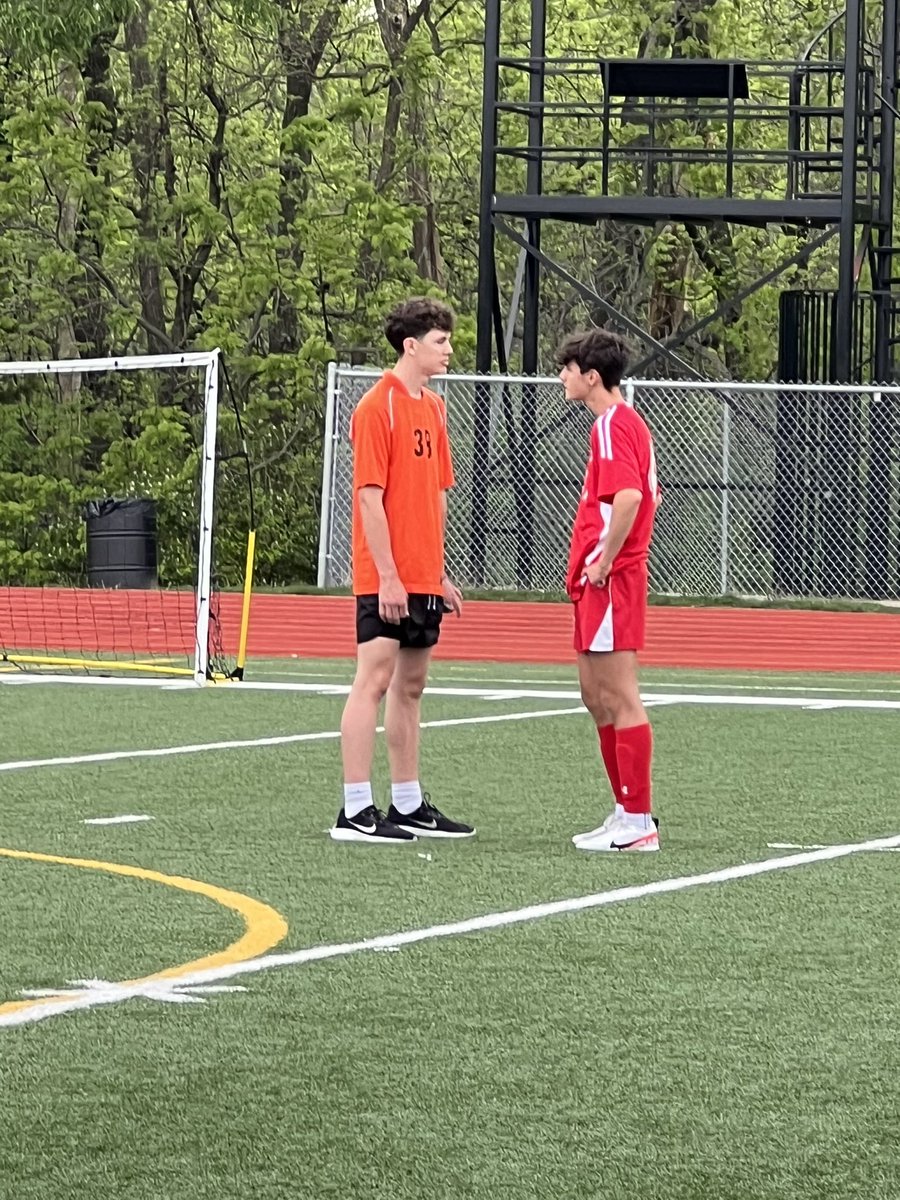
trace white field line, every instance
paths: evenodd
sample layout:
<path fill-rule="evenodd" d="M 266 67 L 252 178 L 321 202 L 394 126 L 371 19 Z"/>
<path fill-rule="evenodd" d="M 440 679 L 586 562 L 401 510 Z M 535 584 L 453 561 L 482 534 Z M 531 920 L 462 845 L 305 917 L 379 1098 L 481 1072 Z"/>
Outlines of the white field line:
<path fill-rule="evenodd" d="M 849 682 L 871 683 L 874 678 L 880 677 L 878 672 L 825 671 L 807 670 L 792 671 L 746 670 L 724 668 L 662 667 L 642 667 L 642 674 L 656 678 L 671 676 L 673 682 L 695 681 L 699 683 L 715 682 L 720 686 L 737 681 L 762 684 L 776 680 L 801 683 L 811 677 L 832 678 L 842 683 Z M 574 664 L 566 679 L 555 679 L 542 672 L 539 664 L 534 664 L 536 673 L 519 678 L 533 664 L 490 662 L 482 664 L 433 658 L 429 677 L 433 680 L 441 676 L 455 681 L 494 682 L 568 683 L 574 673 Z M 271 659 L 255 661 L 254 666 L 262 674 L 286 675 L 301 678 L 337 678 L 353 669 L 353 659 L 330 659 L 330 670 L 303 669 L 300 658 L 277 660 Z M 548 668 L 556 666 L 564 672 L 566 664 L 547 664 Z M 509 666 L 511 674 L 501 674 L 504 664 Z M 880 675 L 892 675 L 889 670 Z"/>
<path fill-rule="evenodd" d="M 782 842 L 768 842 L 766 848 L 775 849 L 812 850 L 827 848 L 830 844 L 812 843 L 814 844 L 805 844 Z M 900 847 L 890 846 L 882 848 L 883 852 L 900 852 Z"/>
<path fill-rule="evenodd" d="M 641 694 L 645 704 L 693 704 L 795 707 L 817 709 L 846 708 L 882 710 L 900 710 L 900 700 L 879 699 L 870 700 L 823 696 L 756 696 L 726 695 L 686 692 L 675 693 L 655 692 L 651 690 Z M 543 687 L 489 688 L 476 685 L 472 686 L 429 686 L 425 691 L 432 696 L 461 697 L 484 701 L 505 701 L 535 699 L 566 701 L 580 701 L 580 691 L 571 689 L 563 690 Z M 299 693 L 310 693 L 325 697 L 343 697 L 349 693 L 350 686 L 347 682 L 289 683 L 258 681 L 245 681 L 238 684 L 221 684 L 220 694 L 235 694 L 252 691 Z M 168 684 L 166 688 L 193 688 L 193 684 Z M 142 681 L 153 686 L 161 686 L 155 681 Z M 97 682 L 120 682 L 115 679 Z M 804 691 L 817 689 L 798 689 Z"/>
<path fill-rule="evenodd" d="M 726 687 L 732 691 L 765 692 L 769 691 L 884 696 L 900 695 L 900 687 L 840 686 L 789 684 L 770 682 L 740 683 L 727 676 L 711 679 L 689 678 L 685 672 L 685 677 L 670 681 L 654 680 L 646 685 L 656 689 L 719 689 Z M 431 685 L 455 685 L 466 684 L 473 687 L 488 684 L 497 684 L 506 687 L 517 685 L 544 687 L 571 687 L 572 678 L 560 679 L 541 677 L 529 677 L 483 676 L 461 672 L 457 675 L 436 673 L 431 674 Z M 343 681 L 343 677 L 334 672 L 284 671 L 263 669 L 262 674 L 276 678 L 312 679 Z M 802 676 L 784 676 L 789 679 L 802 679 Z"/>
<path fill-rule="evenodd" d="M 641 693 L 644 704 L 694 704 L 768 706 L 805 708 L 845 708 L 887 710 L 900 710 L 900 700 L 880 699 L 870 700 L 823 696 L 721 695 L 689 692 L 667 693 L 649 690 Z M 483 701 L 505 701 L 533 699 L 568 701 L 580 700 L 580 691 L 572 689 L 562 690 L 543 687 L 527 687 L 505 688 L 473 686 L 429 686 L 425 694 L 432 696 L 461 697 Z M 348 683 L 286 683 L 251 681 L 235 685 L 242 690 L 297 692 L 336 697 L 346 696 L 351 689 Z"/>
<path fill-rule="evenodd" d="M 861 842 L 831 846 L 697 874 L 664 879 L 598 893 L 482 915 L 459 921 L 349 942 L 316 946 L 279 954 L 270 954 L 242 962 L 204 969 L 165 980 L 154 980 L 152 999 L 164 999 L 166 990 L 176 992 L 275 968 L 294 966 L 366 952 L 393 951 L 405 946 L 511 926 L 709 885 L 721 884 L 857 854 L 900 847 L 900 834 Z M 26 1024 L 71 1012 L 148 995 L 148 984 L 139 980 L 129 984 L 93 980 L 89 988 L 62 996 L 53 1004 L 0 1014 L 0 1027 Z"/>
<path fill-rule="evenodd" d="M 702 704 L 795 707 L 799 708 L 824 707 L 900 710 L 900 699 L 857 700 L 841 697 L 815 696 L 721 695 L 689 692 L 665 693 L 650 690 L 641 693 L 644 704 Z M 572 689 L 562 690 L 543 687 L 527 687 L 505 688 L 457 685 L 453 686 L 428 686 L 425 693 L 432 696 L 462 697 L 484 701 L 506 701 L 530 699 L 580 700 L 580 691 Z M 251 681 L 235 685 L 241 690 L 298 692 L 337 697 L 346 696 L 351 689 L 348 683 L 286 683 Z"/>
<path fill-rule="evenodd" d="M 51 684 L 122 686 L 154 688 L 162 690 L 202 690 L 202 686 L 191 680 L 179 680 L 167 677 L 149 678 L 134 678 L 107 676 L 91 676 L 44 674 L 3 673 L 0 677 L 0 685 L 21 686 Z"/>
<path fill-rule="evenodd" d="M 320 732 L 136 750 L 126 750 L 44 759 L 0 762 L 0 772 L 50 766 L 61 766 L 214 751 L 289 744 L 339 738 L 339 731 Z M 796 708 L 817 711 L 848 709 L 887 711 L 900 710 L 900 701 L 811 697 L 710 695 L 693 693 L 673 694 L 647 692 L 641 696 L 646 706 L 685 704 Z M 544 689 L 487 689 L 452 687 L 428 687 L 429 695 L 459 697 L 483 701 L 537 700 L 580 701 L 576 707 L 439 720 L 422 723 L 422 728 L 438 728 L 550 717 L 584 711 L 578 691 L 563 691 Z M 349 684 L 279 684 L 245 683 L 239 687 L 260 690 L 286 690 L 338 697 L 349 694 Z"/>
<path fill-rule="evenodd" d="M 163 678 L 140 679 L 106 676 L 81 676 L 0 674 L 0 685 L 23 686 L 39 684 L 68 684 L 155 688 L 166 692 L 206 690 L 235 694 L 252 691 L 319 691 L 323 694 L 342 695 L 349 691 L 349 684 L 342 682 L 336 674 L 321 672 L 294 672 L 264 671 L 268 675 L 278 678 L 265 680 L 225 681 L 203 688 L 192 680 L 178 680 Z M 727 688 L 736 691 L 768 692 L 774 690 L 785 692 L 887 696 L 900 695 L 900 688 L 885 687 L 764 683 L 742 684 L 727 676 L 717 680 L 687 679 L 654 682 L 651 687 L 681 689 L 687 686 L 699 689 Z M 529 685 L 540 688 L 565 687 L 570 684 L 570 680 L 467 676 L 462 674 L 458 678 L 433 676 L 433 684 L 468 684 L 470 688 L 492 683 L 503 685 L 504 691 L 511 685 Z M 335 679 L 335 684 L 279 682 L 283 679 Z M 449 686 L 431 686 L 428 690 L 433 694 L 454 694 Z M 517 694 L 546 695 L 551 694 L 543 691 Z M 568 698 L 578 695 L 570 692 Z"/>
<path fill-rule="evenodd" d="M 0 762 L 0 771 L 10 771 L 116 761 L 125 759 L 152 758 L 196 753 L 281 745 L 340 738 L 340 730 L 236 740 L 145 749 L 115 751 L 42 759 Z M 485 715 L 481 716 L 436 720 L 422 723 L 421 728 L 440 728 L 545 718 L 584 712 L 584 707 L 579 707 Z M 384 732 L 383 727 L 378 727 L 378 732 Z"/>
<path fill-rule="evenodd" d="M 83 819 L 82 823 L 89 825 L 100 825 L 98 826 L 132 823 L 153 821 L 153 817 L 145 814 L 140 815 L 134 814 L 124 814 L 118 816 L 94 818 Z"/>

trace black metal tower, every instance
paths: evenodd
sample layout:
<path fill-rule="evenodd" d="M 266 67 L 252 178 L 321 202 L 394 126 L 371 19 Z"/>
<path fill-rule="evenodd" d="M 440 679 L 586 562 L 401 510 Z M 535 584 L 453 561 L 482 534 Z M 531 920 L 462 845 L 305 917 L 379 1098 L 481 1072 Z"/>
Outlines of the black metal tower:
<path fill-rule="evenodd" d="M 898 0 L 879 0 L 880 11 L 867 23 L 864 0 L 846 0 L 846 6 L 793 62 L 745 62 L 702 59 L 613 59 L 545 56 L 547 0 L 531 0 L 530 54 L 526 57 L 501 56 L 501 0 L 486 0 L 477 370 L 484 373 L 507 367 L 496 253 L 497 234 L 512 239 L 522 250 L 522 371 L 530 375 L 538 370 L 542 271 L 552 271 L 647 347 L 640 369 L 663 357 L 676 373 L 698 375 L 676 352 L 689 340 L 793 264 L 806 262 L 826 243 L 836 244 L 836 288 L 824 293 L 781 293 L 779 376 L 796 381 L 889 381 L 896 376 L 895 350 L 900 338 L 900 247 L 893 242 L 895 145 L 898 113 Z M 663 341 L 655 340 L 596 291 L 567 272 L 542 249 L 542 226 L 546 221 L 702 224 L 774 225 L 797 235 L 796 252 L 698 322 Z M 709 166 L 707 194 L 680 195 L 671 174 L 689 163 Z M 559 168 L 585 168 L 593 170 L 591 188 L 561 190 L 555 182 Z M 547 82 L 554 77 L 580 81 L 578 101 L 547 100 Z M 759 194 L 758 178 L 778 178 L 778 197 Z M 780 129 L 776 145 L 762 146 L 754 131 Z M 710 132 L 705 144 L 678 134 L 686 128 Z M 622 189 L 623 169 L 634 186 Z"/>

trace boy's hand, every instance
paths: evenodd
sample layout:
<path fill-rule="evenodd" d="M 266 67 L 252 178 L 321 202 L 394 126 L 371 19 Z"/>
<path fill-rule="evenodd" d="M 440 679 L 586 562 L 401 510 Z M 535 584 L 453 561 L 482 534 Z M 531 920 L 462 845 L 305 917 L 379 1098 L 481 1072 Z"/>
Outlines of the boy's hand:
<path fill-rule="evenodd" d="M 462 610 L 463 597 L 461 591 L 452 581 L 448 576 L 444 576 L 442 583 L 442 591 L 445 611 L 455 613 L 457 617 L 461 616 Z"/>
<path fill-rule="evenodd" d="M 606 585 L 611 569 L 612 564 L 607 562 L 601 557 L 601 558 L 587 566 L 585 569 L 585 576 L 590 584 L 597 587 L 602 587 Z"/>
<path fill-rule="evenodd" d="M 400 624 L 401 620 L 408 616 L 408 595 L 399 577 L 395 576 L 390 578 L 381 580 L 378 596 L 379 602 L 379 615 L 382 620 L 391 624 Z"/>

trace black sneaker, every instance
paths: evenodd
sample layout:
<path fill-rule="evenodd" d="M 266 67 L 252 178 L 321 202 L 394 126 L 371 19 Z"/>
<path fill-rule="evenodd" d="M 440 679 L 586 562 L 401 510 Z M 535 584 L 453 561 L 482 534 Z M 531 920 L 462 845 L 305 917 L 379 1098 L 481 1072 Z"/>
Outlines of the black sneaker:
<path fill-rule="evenodd" d="M 391 844 L 406 844 L 417 840 L 414 834 L 400 827 L 374 806 L 369 806 L 351 818 L 347 817 L 342 806 L 333 827 L 328 831 L 333 840 L 347 842 L 361 842 Z"/>
<path fill-rule="evenodd" d="M 451 820 L 430 803 L 430 797 L 425 792 L 422 805 L 411 814 L 400 813 L 393 804 L 389 808 L 387 820 L 396 826 L 422 837 L 445 838 L 461 838 L 473 836 L 477 830 L 466 824 Z"/>

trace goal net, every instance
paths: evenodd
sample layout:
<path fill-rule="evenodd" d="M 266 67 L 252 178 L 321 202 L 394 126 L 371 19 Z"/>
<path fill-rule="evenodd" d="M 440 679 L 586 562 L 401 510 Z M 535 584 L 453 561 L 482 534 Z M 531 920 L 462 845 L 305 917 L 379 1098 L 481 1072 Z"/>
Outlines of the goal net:
<path fill-rule="evenodd" d="M 252 541 L 248 472 L 236 413 L 219 409 L 219 351 L 201 353 L 0 364 L 0 681 L 35 674 L 74 678 L 206 681 L 241 674 L 250 594 L 242 589 Z"/>

